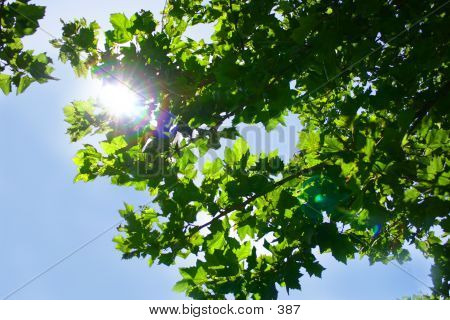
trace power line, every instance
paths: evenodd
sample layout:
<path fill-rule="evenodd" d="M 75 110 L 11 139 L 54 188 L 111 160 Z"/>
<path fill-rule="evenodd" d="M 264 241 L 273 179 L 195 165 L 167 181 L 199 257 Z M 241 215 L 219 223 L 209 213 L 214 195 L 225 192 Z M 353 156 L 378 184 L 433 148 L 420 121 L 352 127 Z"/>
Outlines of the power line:
<path fill-rule="evenodd" d="M 428 289 L 438 294 L 442 294 L 433 288 L 428 286 L 424 281 L 420 279 L 398 264 L 394 263 L 393 261 L 389 261 L 390 265 L 391 264 L 415 280 L 423 285 Z M 301 204 L 303 204 L 307 206 L 314 211 L 321 215 L 322 215 L 322 212 L 321 212 L 307 202 L 306 201 Z"/>
<path fill-rule="evenodd" d="M 386 45 L 393 41 L 405 33 L 409 31 L 421 22 L 448 4 L 450 0 L 448 0 L 425 15 L 412 24 L 409 28 L 405 28 L 396 35 L 391 38 L 385 43 L 376 49 L 375 49 L 356 61 L 339 73 L 315 89 L 301 96 L 302 99 L 321 89 L 322 88 L 332 81 L 338 78 L 348 71 L 349 71 L 368 57 L 374 53 L 386 47 Z M 103 231 L 88 241 L 41 272 L 13 291 L 3 298 L 5 300 L 9 298 L 35 281 L 83 249 L 120 224 L 123 220 L 116 223 Z M 148 98 L 135 90 L 128 84 L 102 67 L 99 67 L 99 69 L 112 77 L 130 90 L 141 96 L 142 98 L 146 99 Z M 9 8 L 13 11 L 37 25 L 39 29 L 48 35 L 53 39 L 59 39 L 48 31 L 43 28 L 36 22 L 25 15 L 11 8 Z M 425 282 L 422 281 L 404 269 L 402 267 L 391 262 L 395 266 L 416 280 L 428 287 Z M 305 202 L 306 205 L 320 213 L 317 209 Z M 69 45 L 67 46 L 76 52 L 75 48 Z M 230 111 L 231 112 L 237 109 L 237 107 Z M 167 5 L 167 0 L 165 5 Z"/>
<path fill-rule="evenodd" d="M 412 278 L 416 280 L 418 282 L 424 285 L 425 287 L 438 294 L 443 294 L 437 291 L 433 288 L 428 286 L 425 282 L 420 279 L 413 274 L 411 273 L 400 265 L 391 261 L 390 260 L 390 264 L 391 264 L 403 272 L 408 275 Z"/>
<path fill-rule="evenodd" d="M 377 52 L 383 49 L 393 41 L 405 33 L 410 31 L 416 26 L 424 20 L 438 11 L 448 4 L 450 0 L 447 0 L 446 2 L 439 6 L 434 9 L 417 20 L 413 24 L 408 27 L 404 29 L 381 45 L 378 48 L 374 49 L 356 61 L 339 73 L 315 89 L 309 92 L 302 96 L 302 98 L 307 96 L 319 90 L 325 86 L 332 81 L 333 81 L 352 69 L 368 57 Z"/>
<path fill-rule="evenodd" d="M 80 246 L 65 256 L 61 258 L 51 265 L 42 271 L 20 286 L 16 289 L 12 291 L 3 298 L 3 300 L 6 300 L 20 291 L 32 283 L 52 270 L 56 267 L 61 264 L 80 251 L 85 248 L 98 239 L 119 225 L 124 221 L 122 220 L 117 222 L 111 226 L 101 232 Z"/>

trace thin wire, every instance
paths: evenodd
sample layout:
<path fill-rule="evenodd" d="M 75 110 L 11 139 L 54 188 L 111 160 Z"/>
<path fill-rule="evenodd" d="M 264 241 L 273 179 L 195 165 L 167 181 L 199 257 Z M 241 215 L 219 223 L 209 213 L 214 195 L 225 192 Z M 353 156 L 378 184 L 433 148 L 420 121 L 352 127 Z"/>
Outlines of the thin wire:
<path fill-rule="evenodd" d="M 312 91 L 305 94 L 300 98 L 304 98 L 319 90 L 346 72 L 350 70 L 372 54 L 384 48 L 388 44 L 406 32 L 408 32 L 423 20 L 427 18 L 448 4 L 450 0 L 447 1 L 419 19 L 408 28 L 407 27 L 378 48 L 373 50 L 346 68 L 341 72 L 324 83 Z M 102 232 L 98 235 L 87 242 L 43 271 L 9 294 L 3 299 L 7 299 L 16 293 L 23 289 L 36 280 L 83 249 L 109 231 L 120 224 L 122 221 L 115 224 Z M 99 69 L 112 77 L 132 91 L 138 94 L 145 99 L 148 97 L 146 97 L 132 88 L 125 82 L 108 71 L 101 67 Z M 30 21 L 37 24 L 39 29 L 54 39 L 58 39 L 54 35 L 43 28 L 37 23 L 25 15 L 11 8 L 15 12 Z M 425 282 L 422 281 L 407 271 L 391 262 L 395 266 L 416 280 L 428 287 Z M 306 205 L 320 213 L 320 212 L 305 201 Z M 69 45 L 70 48 L 76 52 L 74 48 Z"/>
<path fill-rule="evenodd" d="M 422 21 L 438 11 L 448 4 L 450 0 L 437 7 L 412 24 L 409 28 L 406 28 L 391 38 L 385 43 L 378 48 L 370 52 L 355 62 L 338 74 L 330 79 L 320 86 L 315 89 L 311 92 L 311 91 L 302 96 L 301 98 L 304 98 L 319 90 L 325 86 L 332 81 L 339 77 L 346 72 L 350 70 L 365 59 L 370 56 L 374 53 L 386 47 L 389 43 L 393 41 L 403 34 L 411 30 Z M 429 289 L 438 294 L 443 294 L 433 289 L 435 288 L 430 287 L 423 281 L 399 265 L 391 261 L 390 263 Z M 303 203 L 320 214 L 323 214 L 307 202 Z"/>
<path fill-rule="evenodd" d="M 345 73 L 349 71 L 368 57 L 377 52 L 385 48 L 389 44 L 396 39 L 405 33 L 411 30 L 420 23 L 424 20 L 444 7 L 450 2 L 450 0 L 447 0 L 446 2 L 439 6 L 434 9 L 417 20 L 410 26 L 404 29 L 377 48 L 369 52 L 361 58 L 356 61 L 339 73 L 326 81 L 323 84 L 299 97 L 300 101 L 321 89 L 328 84 L 341 76 Z M 229 114 L 235 111 L 239 106 L 234 107 L 236 108 L 231 109 L 228 113 Z"/>
<path fill-rule="evenodd" d="M 438 294 L 443 295 L 442 293 L 433 288 L 428 286 L 425 282 L 414 275 L 400 265 L 393 262 L 394 261 L 389 261 L 389 263 L 396 267 L 403 272 L 423 285 L 427 288 L 434 292 Z M 302 203 L 310 208 L 320 214 L 322 214 L 322 212 L 321 212 L 312 206 L 307 202 L 306 201 Z"/>
<path fill-rule="evenodd" d="M 315 89 L 300 97 L 302 98 L 306 97 L 319 90 L 328 84 L 341 76 L 348 71 L 349 71 L 368 57 L 377 52 L 385 48 L 389 44 L 396 39 L 405 33 L 411 30 L 421 22 L 426 19 L 430 16 L 435 13 L 448 4 L 450 0 L 437 7 L 428 13 L 417 20 L 409 27 L 404 29 L 377 48 L 368 53 L 364 56 L 356 61 L 339 73 Z"/>
<path fill-rule="evenodd" d="M 4 301 L 8 299 L 23 289 L 52 270 L 56 267 L 61 264 L 98 239 L 119 225 L 124 221 L 122 220 L 118 222 L 104 230 L 77 248 L 48 267 L 42 271 L 20 286 L 16 289 L 12 291 L 3 298 Z"/>
<path fill-rule="evenodd" d="M 302 99 L 307 97 L 316 92 L 328 84 L 341 76 L 345 73 L 353 68 L 360 63 L 365 59 L 370 56 L 374 53 L 384 48 L 391 42 L 412 29 L 421 22 L 448 4 L 450 0 L 447 0 L 446 2 L 431 11 L 417 20 L 409 27 L 404 29 L 377 48 L 368 53 L 364 56 L 356 61 L 339 73 L 328 80 L 318 87 L 300 97 Z M 147 99 L 147 97 L 138 92 L 128 84 L 113 74 L 101 67 L 99 69 L 112 77 L 119 82 L 124 85 L 130 90 L 141 96 L 142 98 Z M 59 39 L 48 31 L 43 28 L 36 22 L 25 15 L 11 8 L 15 12 L 30 21 L 36 24 L 40 30 L 41 30 L 52 38 L 56 40 Z M 228 113 L 229 114 L 235 111 L 239 107 L 237 106 Z M 67 45 L 75 52 L 77 51 L 73 46 Z M 168 0 L 166 0 L 164 10 L 165 10 Z M 100 50 L 97 51 L 101 52 Z"/>
<path fill-rule="evenodd" d="M 413 274 L 411 273 L 400 265 L 391 261 L 390 260 L 390 264 L 394 265 L 396 267 L 400 270 L 414 279 L 425 286 L 425 287 L 438 294 L 443 295 L 443 294 L 439 292 L 435 289 L 431 287 L 430 287 L 423 281 L 417 277 Z"/>

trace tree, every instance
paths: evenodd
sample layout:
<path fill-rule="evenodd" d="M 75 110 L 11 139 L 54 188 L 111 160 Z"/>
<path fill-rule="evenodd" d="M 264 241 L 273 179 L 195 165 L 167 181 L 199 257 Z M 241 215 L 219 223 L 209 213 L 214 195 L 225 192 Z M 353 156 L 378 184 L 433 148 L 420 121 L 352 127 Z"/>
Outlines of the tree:
<path fill-rule="evenodd" d="M 301 288 L 299 280 L 304 272 L 320 277 L 324 270 L 312 250 L 317 247 L 344 263 L 358 254 L 369 257 L 371 263 L 410 260 L 405 244 L 413 244 L 434 261 L 432 268 L 433 297 L 448 298 L 450 274 L 448 234 L 450 229 L 449 218 L 448 68 L 449 58 L 448 1 L 354 1 L 222 0 L 200 1 L 172 0 L 167 3 L 161 23 L 156 22 L 151 12 L 141 11 L 129 17 L 119 13 L 111 14 L 112 29 L 105 32 L 104 50 L 99 50 L 101 34 L 98 24 L 81 19 L 63 24 L 63 38 L 52 42 L 60 51 L 61 60 L 70 62 L 79 76 L 91 73 L 104 81 L 116 82 L 137 92 L 148 104 L 147 111 L 134 117 L 116 118 L 94 100 L 73 102 L 64 109 L 71 139 L 77 142 L 90 133 L 106 135 L 100 150 L 86 143 L 74 158 L 79 171 L 75 181 L 89 181 L 101 176 L 110 177 L 112 183 L 148 192 L 155 206 L 126 207 L 119 212 L 125 221 L 115 241 L 124 258 L 147 258 L 150 263 L 175 264 L 179 258 L 195 260 L 191 267 L 180 269 L 182 278 L 173 288 L 197 299 L 221 299 L 230 296 L 240 299 L 272 299 L 277 297 L 279 285 L 288 290 Z M 286 164 L 275 154 L 252 154 L 236 129 L 237 124 L 263 123 L 268 131 L 283 123 L 289 111 L 302 121 L 297 154 Z M 195 41 L 184 36 L 189 26 L 211 23 L 215 27 L 210 43 Z M 198 168 L 199 159 L 209 150 L 220 148 L 226 138 L 235 140 L 234 147 L 225 149 L 223 155 Z M 256 241 L 262 242 L 268 254 L 257 253 Z M 206 214 L 210 220 L 200 223 L 199 214 Z"/>
<path fill-rule="evenodd" d="M 52 61 L 45 53 L 35 54 L 33 50 L 25 50 L 21 38 L 34 34 L 39 26 L 38 21 L 44 17 L 45 13 L 45 7 L 29 4 L 29 0 L 14 1 L 8 4 L 5 0 L 0 0 L 0 88 L 6 96 L 11 92 L 12 87 L 16 87 L 16 93 L 20 94 L 34 82 L 44 83 L 51 79 L 56 80 L 51 75 L 53 69 L 51 65 Z"/>

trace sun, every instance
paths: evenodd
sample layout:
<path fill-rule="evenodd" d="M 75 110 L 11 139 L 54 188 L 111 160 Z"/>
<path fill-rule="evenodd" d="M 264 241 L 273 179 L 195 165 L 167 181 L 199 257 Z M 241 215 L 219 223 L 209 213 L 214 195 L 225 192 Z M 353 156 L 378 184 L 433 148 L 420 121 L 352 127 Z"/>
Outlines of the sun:
<path fill-rule="evenodd" d="M 102 86 L 99 93 L 98 98 L 99 103 L 106 109 L 109 114 L 116 117 L 130 117 L 136 115 L 139 111 L 139 102 L 138 95 L 134 92 L 125 84 L 120 83 L 118 84 L 106 84 Z"/>

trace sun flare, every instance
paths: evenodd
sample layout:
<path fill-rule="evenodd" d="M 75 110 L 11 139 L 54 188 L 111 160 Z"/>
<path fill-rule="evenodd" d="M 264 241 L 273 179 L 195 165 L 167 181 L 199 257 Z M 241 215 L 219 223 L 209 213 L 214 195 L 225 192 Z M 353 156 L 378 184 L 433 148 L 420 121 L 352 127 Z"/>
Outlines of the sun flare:
<path fill-rule="evenodd" d="M 108 84 L 101 87 L 98 98 L 101 105 L 105 107 L 108 112 L 112 115 L 118 117 L 128 116 L 132 116 L 138 113 L 139 109 L 139 105 L 138 104 L 139 100 L 137 94 L 131 90 L 124 84 L 118 84 L 114 85 Z"/>

